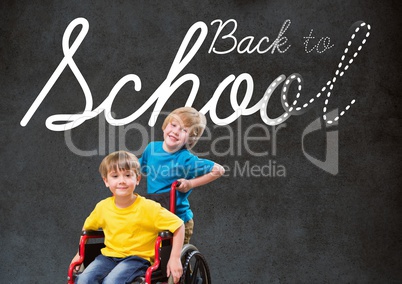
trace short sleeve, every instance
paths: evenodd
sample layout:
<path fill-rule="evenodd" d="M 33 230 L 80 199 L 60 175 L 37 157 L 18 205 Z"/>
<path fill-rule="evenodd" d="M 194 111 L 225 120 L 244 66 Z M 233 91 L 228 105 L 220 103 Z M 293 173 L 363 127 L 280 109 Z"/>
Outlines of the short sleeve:
<path fill-rule="evenodd" d="M 211 172 L 215 163 L 212 161 L 207 159 L 203 159 L 196 156 L 192 154 L 191 154 L 187 156 L 184 162 L 184 169 L 186 178 L 189 179 L 193 178 L 207 174 Z"/>
<path fill-rule="evenodd" d="M 177 216 L 166 209 L 160 206 L 159 207 L 159 213 L 157 218 L 156 219 L 155 224 L 156 228 L 160 231 L 164 230 L 168 230 L 173 233 L 183 224 L 183 221 Z"/>
<path fill-rule="evenodd" d="M 86 219 L 83 226 L 85 230 L 96 230 L 100 228 L 101 228 L 101 226 L 98 221 L 99 221 L 99 213 L 98 215 L 100 204 L 98 203 L 95 208 L 91 213 Z"/>

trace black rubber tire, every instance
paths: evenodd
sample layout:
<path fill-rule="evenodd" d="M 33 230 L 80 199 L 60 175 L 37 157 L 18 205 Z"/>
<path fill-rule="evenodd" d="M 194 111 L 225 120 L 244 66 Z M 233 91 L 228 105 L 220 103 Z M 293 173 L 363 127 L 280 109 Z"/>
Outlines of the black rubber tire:
<path fill-rule="evenodd" d="M 182 284 L 211 284 L 210 270 L 205 258 L 199 251 L 193 251 L 188 254 L 185 263 L 183 267 L 183 275 L 180 282 Z"/>
<path fill-rule="evenodd" d="M 198 251 L 198 250 L 194 245 L 190 244 L 185 244 L 182 249 L 181 252 L 181 262 L 184 268 L 184 266 L 186 261 L 189 254 L 194 251 Z"/>

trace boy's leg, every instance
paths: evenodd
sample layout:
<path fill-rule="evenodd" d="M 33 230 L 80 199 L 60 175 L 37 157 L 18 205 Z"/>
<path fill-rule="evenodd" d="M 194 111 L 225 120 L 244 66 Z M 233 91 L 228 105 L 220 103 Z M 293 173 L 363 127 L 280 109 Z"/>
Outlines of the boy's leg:
<path fill-rule="evenodd" d="M 112 258 L 109 258 L 102 255 L 98 255 L 95 259 L 95 260 L 90 263 L 86 268 L 83 273 L 78 275 L 75 281 L 76 284 L 87 284 L 102 283 L 102 281 L 116 265 Z"/>
<path fill-rule="evenodd" d="M 192 219 L 185 223 L 185 233 L 184 244 L 188 244 L 190 243 L 190 239 L 193 234 L 194 223 L 193 219 Z"/>
<path fill-rule="evenodd" d="M 131 283 L 135 279 L 140 276 L 144 276 L 148 267 L 152 264 L 148 261 L 139 257 L 133 256 L 128 257 L 119 260 L 117 265 L 107 276 L 103 281 L 103 284 L 129 283 Z"/>

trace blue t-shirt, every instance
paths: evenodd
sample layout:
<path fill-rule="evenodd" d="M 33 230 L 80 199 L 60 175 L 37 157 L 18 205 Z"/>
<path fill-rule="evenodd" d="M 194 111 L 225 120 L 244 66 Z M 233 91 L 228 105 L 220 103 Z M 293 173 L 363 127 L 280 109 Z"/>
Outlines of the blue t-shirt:
<path fill-rule="evenodd" d="M 212 171 L 215 162 L 205 159 L 199 158 L 186 149 L 185 148 L 173 153 L 166 152 L 163 148 L 163 142 L 157 141 L 148 144 L 140 160 L 142 174 L 147 178 L 147 193 L 152 194 L 169 192 L 172 183 L 180 178 L 189 179 L 204 175 Z M 191 188 L 187 193 L 184 193 L 177 191 L 176 198 L 176 215 L 180 217 L 184 222 L 188 222 L 193 216 L 188 199 L 188 197 L 192 190 Z"/>

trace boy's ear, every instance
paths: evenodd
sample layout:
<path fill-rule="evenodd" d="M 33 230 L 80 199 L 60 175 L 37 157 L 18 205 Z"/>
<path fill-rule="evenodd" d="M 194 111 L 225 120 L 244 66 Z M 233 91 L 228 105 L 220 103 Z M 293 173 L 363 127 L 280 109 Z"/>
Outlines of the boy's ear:
<path fill-rule="evenodd" d="M 186 144 L 188 145 L 186 145 L 188 149 L 191 149 L 193 147 L 197 140 L 197 137 L 191 136 L 190 138 L 190 135 L 187 139 Z"/>
<path fill-rule="evenodd" d="M 138 185 L 140 181 L 142 176 L 140 175 L 138 175 L 137 178 L 137 185 Z"/>
<path fill-rule="evenodd" d="M 108 178 L 104 177 L 102 178 L 104 182 L 106 187 L 109 187 L 109 185 L 107 181 L 107 179 Z"/>

